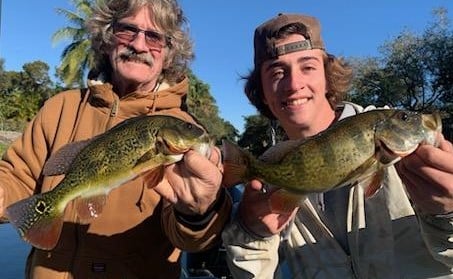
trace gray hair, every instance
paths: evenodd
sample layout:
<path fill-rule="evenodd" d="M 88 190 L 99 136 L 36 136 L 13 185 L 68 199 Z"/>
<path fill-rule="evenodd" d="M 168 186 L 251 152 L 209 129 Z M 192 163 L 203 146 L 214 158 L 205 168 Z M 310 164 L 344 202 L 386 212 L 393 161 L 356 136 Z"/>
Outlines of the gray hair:
<path fill-rule="evenodd" d="M 193 58 L 192 42 L 189 36 L 187 21 L 183 13 L 176 0 L 97 0 L 93 9 L 91 16 L 87 21 L 86 25 L 91 39 L 91 45 L 94 57 L 94 71 L 103 73 L 109 77 L 111 70 L 111 66 L 108 57 L 109 50 L 113 49 L 114 43 L 114 37 L 112 29 L 113 23 L 125 17 L 131 16 L 138 10 L 143 7 L 148 7 L 154 18 L 152 19 L 159 31 L 163 33 L 171 38 L 171 46 L 168 47 L 168 54 L 165 59 L 162 78 L 170 82 L 176 82 L 181 80 L 186 75 L 190 63 Z"/>

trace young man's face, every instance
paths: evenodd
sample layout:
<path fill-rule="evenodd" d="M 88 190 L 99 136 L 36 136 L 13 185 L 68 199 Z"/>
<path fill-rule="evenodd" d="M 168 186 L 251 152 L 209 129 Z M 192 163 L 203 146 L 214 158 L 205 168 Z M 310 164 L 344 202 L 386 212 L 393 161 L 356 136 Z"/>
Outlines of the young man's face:
<path fill-rule="evenodd" d="M 261 73 L 264 96 L 264 101 L 283 127 L 290 138 L 297 138 L 311 136 L 327 128 L 333 120 L 335 115 L 326 97 L 327 92 L 323 57 L 323 51 L 318 49 L 298 51 L 282 55 L 275 59 L 268 60 L 263 63 L 261 67 Z M 294 34 L 277 41 L 277 46 L 299 41 L 306 39 L 302 35 Z"/>
<path fill-rule="evenodd" d="M 113 69 L 113 81 L 118 88 L 128 91 L 140 90 L 147 91 L 153 89 L 163 68 L 165 56 L 167 52 L 164 39 L 160 45 L 158 42 L 159 35 L 164 35 L 163 31 L 159 31 L 152 20 L 153 16 L 147 7 L 143 7 L 134 15 L 120 19 L 114 26 L 115 44 L 109 55 L 111 64 Z M 140 29 L 148 32 L 138 31 Z M 156 33 L 149 32 L 150 31 L 156 31 Z"/>

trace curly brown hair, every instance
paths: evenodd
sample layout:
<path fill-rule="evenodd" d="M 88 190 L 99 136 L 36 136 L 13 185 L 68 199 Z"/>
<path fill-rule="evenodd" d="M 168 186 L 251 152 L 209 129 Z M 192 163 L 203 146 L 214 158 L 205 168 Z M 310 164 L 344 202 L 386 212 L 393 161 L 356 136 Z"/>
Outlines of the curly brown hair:
<path fill-rule="evenodd" d="M 350 88 L 352 77 L 352 68 L 342 59 L 328 53 L 324 51 L 323 59 L 325 70 L 325 75 L 327 86 L 327 90 L 326 97 L 334 110 L 338 103 L 342 101 Z M 245 93 L 252 105 L 254 105 L 261 114 L 272 120 L 276 119 L 272 112 L 263 101 L 264 97 L 262 86 L 262 82 L 260 74 L 260 70 L 262 63 L 255 65 L 254 69 L 246 76 L 242 78 L 246 80 L 244 88 Z M 282 39 L 292 34 L 303 34 L 304 27 L 296 23 L 284 26 L 275 35 L 275 40 Z"/>
<path fill-rule="evenodd" d="M 159 30 L 167 35 L 171 38 L 171 45 L 168 50 L 168 54 L 165 59 L 163 72 L 162 74 L 164 79 L 170 82 L 176 82 L 182 79 L 187 73 L 188 67 L 193 57 L 192 41 L 190 39 L 187 25 L 187 21 L 181 9 L 175 0 L 97 0 L 92 12 L 91 16 L 87 21 L 86 26 L 91 38 L 91 47 L 94 53 L 94 59 L 95 71 L 104 73 L 108 76 L 111 71 L 111 67 L 108 57 L 109 50 L 114 46 L 114 37 L 112 29 L 112 24 L 122 18 L 132 15 L 138 10 L 143 7 L 148 7 L 154 16 L 153 20 Z"/>

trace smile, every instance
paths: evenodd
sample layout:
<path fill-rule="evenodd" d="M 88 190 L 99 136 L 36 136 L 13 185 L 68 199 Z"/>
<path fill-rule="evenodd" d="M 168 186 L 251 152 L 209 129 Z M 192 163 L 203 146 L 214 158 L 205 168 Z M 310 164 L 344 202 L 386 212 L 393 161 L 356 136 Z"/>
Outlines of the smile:
<path fill-rule="evenodd" d="M 282 102 L 282 106 L 293 106 L 302 105 L 308 102 L 308 98 L 301 98 L 299 99 L 287 100 L 286 102 Z"/>

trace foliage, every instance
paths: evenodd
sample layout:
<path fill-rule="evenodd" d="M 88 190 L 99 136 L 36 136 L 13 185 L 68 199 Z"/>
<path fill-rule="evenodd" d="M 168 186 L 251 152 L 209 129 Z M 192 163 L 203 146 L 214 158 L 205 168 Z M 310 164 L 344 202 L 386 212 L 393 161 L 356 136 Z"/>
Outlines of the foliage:
<path fill-rule="evenodd" d="M 347 99 L 363 105 L 372 104 L 377 106 L 390 105 L 394 107 L 402 107 L 417 111 L 437 109 L 451 116 L 443 120 L 444 124 L 444 134 L 451 140 L 453 136 L 453 34 L 445 9 L 441 8 L 434 11 L 434 20 L 421 35 L 405 30 L 392 40 L 386 42 L 380 47 L 380 57 L 348 58 L 355 71 L 351 92 Z M 48 74 L 49 66 L 40 60 L 24 64 L 21 71 L 5 71 L 4 60 L 0 58 L 0 129 L 11 129 L 21 130 L 24 124 L 32 118 L 44 101 L 54 94 L 69 86 L 83 86 L 86 72 L 91 67 L 92 55 L 84 23 L 89 13 L 93 0 L 72 0 L 77 12 L 60 9 L 56 11 L 65 16 L 73 26 L 61 28 L 54 34 L 53 41 L 57 42 L 67 38 L 70 42 L 63 52 L 60 65 L 57 70 L 57 76 L 65 82 L 65 87 L 51 81 Z M 280 127 L 257 114 L 245 117 L 245 132 L 240 136 L 233 125 L 219 116 L 219 109 L 210 92 L 209 86 L 190 73 L 190 87 L 186 102 L 188 110 L 203 124 L 211 135 L 215 136 L 219 144 L 221 139 L 238 140 L 239 145 L 249 150 L 255 155 L 259 155 L 275 142 L 284 139 L 284 133 Z"/>
<path fill-rule="evenodd" d="M 73 12 L 65 9 L 57 9 L 57 12 L 65 16 L 72 25 L 72 26 L 61 28 L 53 35 L 53 41 L 57 42 L 67 38 L 71 43 L 63 50 L 61 63 L 57 70 L 57 74 L 64 82 L 68 86 L 83 86 L 85 74 L 93 65 L 93 55 L 85 24 L 86 18 L 90 16 L 93 0 L 71 0 L 77 10 Z M 191 72 L 190 77 L 190 89 L 187 100 L 187 105 L 189 110 L 206 128 L 211 134 L 216 136 L 218 142 L 223 138 L 235 139 L 238 133 L 232 124 L 224 120 L 219 117 L 219 111 L 214 99 L 209 92 L 209 86 L 198 80 Z"/>
<path fill-rule="evenodd" d="M 230 122 L 226 121 L 219 116 L 219 110 L 214 99 L 211 94 L 209 86 L 197 78 L 193 73 L 189 73 L 189 83 L 190 81 L 189 93 L 186 101 L 187 103 L 188 110 L 206 129 L 211 135 L 215 136 L 218 145 L 221 140 L 226 138 L 234 141 L 238 137 L 238 132 Z"/>
<path fill-rule="evenodd" d="M 430 111 L 437 110 L 442 112 L 443 118 L 444 135 L 449 139 L 453 139 L 453 31 L 449 23 L 446 9 L 440 8 L 433 11 L 434 20 L 420 36 L 407 30 L 402 31 L 394 40 L 386 42 L 380 49 L 382 57 L 378 58 L 353 59 L 349 60 L 355 72 L 350 100 L 364 105 L 371 104 L 379 106 L 388 105 L 405 108 L 416 111 Z"/>
<path fill-rule="evenodd" d="M 41 61 L 35 61 L 33 62 L 24 64 L 22 68 L 24 70 L 18 72 L 0 70 L 0 97 L 2 101 L 0 104 L 0 128 L 5 129 L 11 129 L 18 130 L 22 129 L 27 122 L 35 115 L 37 111 L 48 98 L 56 93 L 52 88 L 53 84 L 48 74 L 49 66 L 45 63 Z"/>
<path fill-rule="evenodd" d="M 453 96 L 452 78 L 453 74 L 453 33 L 448 23 L 446 10 L 441 8 L 434 11 L 435 20 L 422 35 L 417 35 L 407 30 L 402 31 L 394 40 L 386 42 L 380 49 L 382 57 L 378 58 L 352 59 L 349 61 L 353 66 L 355 74 L 350 100 L 363 104 L 374 104 L 378 106 L 389 105 L 393 107 L 402 107 L 417 111 L 421 111 L 437 109 L 443 110 L 450 104 Z"/>
<path fill-rule="evenodd" d="M 276 123 L 272 123 L 265 117 L 261 115 L 252 115 L 244 118 L 245 122 L 245 131 L 240 137 L 238 141 L 239 146 L 249 150 L 253 154 L 257 156 L 261 155 L 264 151 L 277 142 L 282 140 L 285 138 L 285 134 L 281 127 Z"/>
<path fill-rule="evenodd" d="M 453 34 L 448 21 L 447 10 L 443 8 L 434 10 L 434 20 L 420 36 L 404 29 L 397 37 L 390 41 L 384 43 L 380 50 L 381 56 L 363 58 L 351 57 L 347 60 L 354 70 L 354 74 L 351 92 L 346 99 L 363 105 L 373 104 L 377 106 L 389 105 L 393 107 L 402 107 L 416 111 L 439 110 L 451 117 L 443 119 L 444 129 L 444 134 L 448 139 L 453 139 Z M 267 119 L 259 115 L 245 117 L 246 127 L 238 142 L 240 146 L 247 148 L 256 155 L 260 154 L 270 146 L 271 142 L 269 133 L 271 125 Z M 277 139 L 282 139 L 283 132 L 280 128 L 276 133 Z"/>
<path fill-rule="evenodd" d="M 65 40 L 70 40 L 70 44 L 65 47 L 61 56 L 61 62 L 57 69 L 57 76 L 69 87 L 73 86 L 80 87 L 84 86 L 86 73 L 93 65 L 93 54 L 91 48 L 91 43 L 88 37 L 88 33 L 85 25 L 85 21 L 91 15 L 92 0 L 71 0 L 77 10 L 75 12 L 60 8 L 57 9 L 57 13 L 61 14 L 67 18 L 72 25 L 59 29 L 53 34 L 52 41 L 55 43 Z"/>
<path fill-rule="evenodd" d="M 7 147 L 7 145 L 2 143 L 0 143 L 0 156 L 3 154 Z"/>

